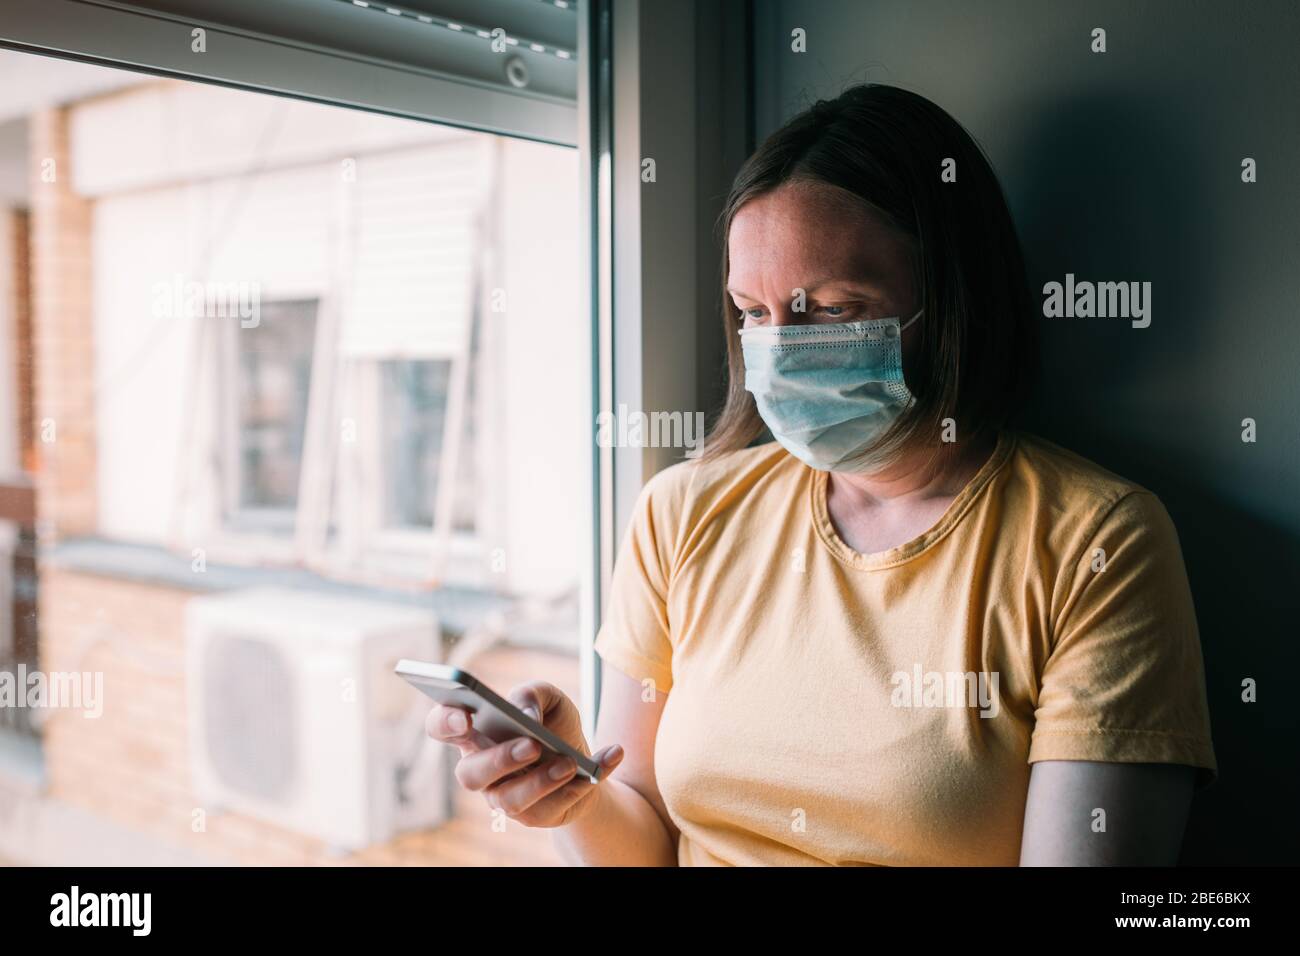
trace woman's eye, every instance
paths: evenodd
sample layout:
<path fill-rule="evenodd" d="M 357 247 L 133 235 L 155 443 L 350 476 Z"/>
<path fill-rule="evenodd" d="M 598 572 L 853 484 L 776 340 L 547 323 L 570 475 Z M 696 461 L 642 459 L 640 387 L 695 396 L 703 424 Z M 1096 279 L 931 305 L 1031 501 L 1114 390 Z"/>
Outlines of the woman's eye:
<path fill-rule="evenodd" d="M 755 320 L 762 319 L 763 308 L 750 308 L 742 311 L 745 317 Z"/>
<path fill-rule="evenodd" d="M 857 304 L 849 304 L 849 306 L 819 306 L 817 311 L 821 313 L 829 319 L 847 319 L 859 312 Z"/>

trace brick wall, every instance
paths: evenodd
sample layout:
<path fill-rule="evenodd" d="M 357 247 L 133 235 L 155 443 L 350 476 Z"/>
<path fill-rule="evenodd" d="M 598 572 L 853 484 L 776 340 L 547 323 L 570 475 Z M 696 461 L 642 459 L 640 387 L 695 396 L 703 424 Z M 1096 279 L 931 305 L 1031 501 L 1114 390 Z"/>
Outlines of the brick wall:
<path fill-rule="evenodd" d="M 209 813 L 205 832 L 192 832 L 192 812 L 198 804 L 190 786 L 183 619 L 188 592 L 46 567 L 42 569 L 41 667 L 46 671 L 103 671 L 105 708 L 102 717 L 89 720 L 75 712 L 51 712 L 43 729 L 50 796 L 162 841 L 218 861 L 254 865 L 308 865 L 350 863 L 372 865 L 559 865 L 548 831 L 531 830 L 508 820 L 505 832 L 493 832 L 491 811 L 480 796 L 457 789 L 454 819 L 445 825 L 425 832 L 414 832 L 346 857 L 336 857 L 322 842 L 234 813 Z M 474 661 L 473 671 L 494 686 L 508 687 L 529 677 L 549 680 L 576 698 L 576 661 L 563 655 L 503 648 Z"/>
<path fill-rule="evenodd" d="M 92 532 L 96 525 L 94 414 L 95 410 L 92 300 L 91 203 L 74 193 L 69 158 L 67 109 L 46 109 L 30 116 L 30 277 L 34 448 L 39 518 L 49 535 L 70 535 Z"/>

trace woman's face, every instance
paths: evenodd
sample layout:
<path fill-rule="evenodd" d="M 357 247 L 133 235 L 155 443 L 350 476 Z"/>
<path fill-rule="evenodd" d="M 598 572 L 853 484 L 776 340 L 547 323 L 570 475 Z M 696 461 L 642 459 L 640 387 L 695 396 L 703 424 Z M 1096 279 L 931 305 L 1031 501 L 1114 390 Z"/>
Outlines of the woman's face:
<path fill-rule="evenodd" d="M 904 322 L 917 312 L 908 245 L 875 212 L 847 192 L 820 182 L 789 182 L 742 205 L 733 218 L 728 237 L 729 272 L 728 292 L 743 318 L 743 328 L 819 323 L 838 323 L 895 316 Z M 798 289 L 804 292 L 803 310 L 799 312 Z"/>

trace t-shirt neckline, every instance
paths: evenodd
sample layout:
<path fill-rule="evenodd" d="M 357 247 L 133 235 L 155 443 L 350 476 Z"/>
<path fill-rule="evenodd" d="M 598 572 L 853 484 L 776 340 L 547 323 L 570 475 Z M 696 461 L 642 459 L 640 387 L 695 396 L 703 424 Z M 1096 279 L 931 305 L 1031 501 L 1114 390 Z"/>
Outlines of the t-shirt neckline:
<path fill-rule="evenodd" d="M 987 460 L 954 499 L 937 522 L 919 536 L 888 550 L 866 554 L 853 550 L 839 535 L 830 519 L 827 502 L 828 472 L 811 469 L 810 502 L 813 524 L 822 543 L 838 559 L 856 570 L 878 570 L 893 567 L 914 559 L 934 545 L 954 529 L 992 478 L 1008 460 L 1016 442 L 1014 432 L 1002 429 L 998 435 L 996 446 Z"/>

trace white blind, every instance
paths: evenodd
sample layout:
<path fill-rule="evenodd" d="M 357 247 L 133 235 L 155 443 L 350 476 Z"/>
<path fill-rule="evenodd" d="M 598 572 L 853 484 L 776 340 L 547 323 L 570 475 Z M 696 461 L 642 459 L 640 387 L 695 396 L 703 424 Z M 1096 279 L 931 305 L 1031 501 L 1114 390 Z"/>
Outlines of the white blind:
<path fill-rule="evenodd" d="M 464 351 L 474 300 L 476 265 L 483 241 L 482 226 L 490 179 L 493 146 L 488 136 L 472 135 L 460 140 L 359 159 L 352 191 L 354 240 L 350 286 L 343 293 L 340 338 L 341 355 L 352 358 L 450 358 Z"/>

